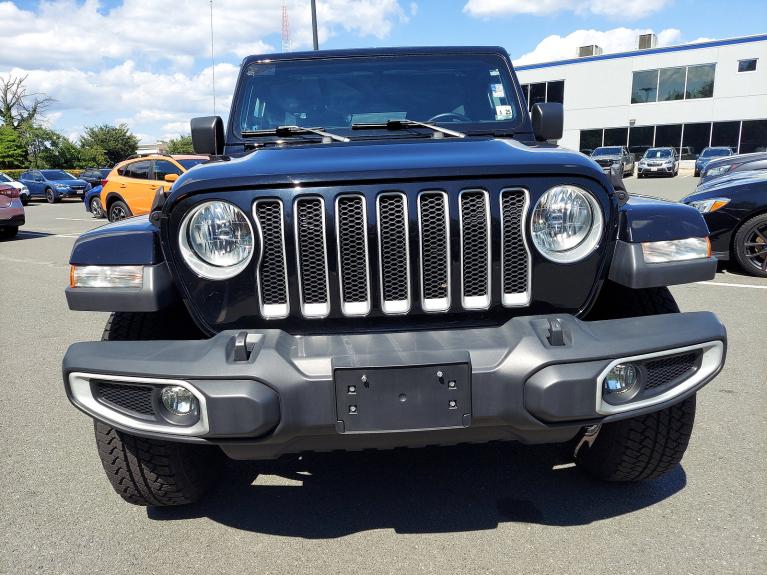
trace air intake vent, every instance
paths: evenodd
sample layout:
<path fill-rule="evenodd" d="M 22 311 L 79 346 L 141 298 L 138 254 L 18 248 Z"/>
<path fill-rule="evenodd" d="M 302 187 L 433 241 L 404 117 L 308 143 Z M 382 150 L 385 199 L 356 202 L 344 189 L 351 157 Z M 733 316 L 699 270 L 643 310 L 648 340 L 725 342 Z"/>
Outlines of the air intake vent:
<path fill-rule="evenodd" d="M 649 361 L 645 365 L 647 372 L 647 378 L 644 388 L 647 391 L 661 389 L 688 377 L 695 371 L 698 357 L 700 353 L 698 350 L 690 352 L 671 356 L 663 357 Z"/>
<path fill-rule="evenodd" d="M 650 33 L 648 34 L 643 34 L 638 36 L 638 49 L 643 50 L 655 48 L 657 45 L 657 35 Z"/>
<path fill-rule="evenodd" d="M 328 274 L 324 201 L 319 198 L 308 198 L 296 200 L 294 218 L 295 226 L 296 248 L 298 256 L 299 286 L 300 287 L 302 312 L 305 317 L 326 317 L 330 311 L 329 300 Z"/>
<path fill-rule="evenodd" d="M 422 306 L 425 311 L 444 311 L 450 308 L 450 258 L 449 221 L 447 196 L 444 192 L 436 191 L 430 191 L 419 194 L 418 203 L 420 234 L 421 282 L 422 288 Z"/>
<path fill-rule="evenodd" d="M 152 386 L 128 385 L 99 381 L 94 383 L 95 393 L 97 399 L 102 402 L 118 409 L 135 414 L 146 416 L 153 416 L 155 412 L 152 401 Z"/>
<path fill-rule="evenodd" d="M 490 273 L 491 257 L 490 234 L 490 220 L 488 194 L 482 190 L 468 190 L 460 193 L 460 211 L 462 266 L 462 304 L 465 309 L 484 309 L 490 306 Z"/>
<path fill-rule="evenodd" d="M 502 254 L 503 290 L 502 299 L 504 306 L 511 307 L 527 306 L 530 301 L 530 278 L 531 256 L 525 241 L 525 227 L 528 202 L 528 195 L 526 190 L 504 190 L 501 194 L 502 230 Z"/>
<path fill-rule="evenodd" d="M 577 49 L 577 57 L 586 57 L 600 55 L 603 53 L 603 49 L 597 45 L 589 45 L 585 46 L 582 46 Z"/>
<path fill-rule="evenodd" d="M 257 280 L 261 306 L 261 313 L 264 318 L 268 319 L 285 318 L 289 312 L 289 304 L 287 286 L 287 268 L 285 254 L 285 240 L 283 222 L 283 212 L 282 203 L 278 200 L 257 200 L 254 206 L 254 213 L 262 245 L 262 255 L 259 267 Z"/>
<path fill-rule="evenodd" d="M 338 251 L 338 261 L 340 280 L 342 313 L 349 316 L 366 315 L 370 310 L 370 274 L 368 256 L 367 217 L 365 198 L 361 196 L 350 195 L 339 197 L 336 202 L 336 223 Z"/>
<path fill-rule="evenodd" d="M 407 222 L 407 200 L 403 193 L 388 193 L 379 196 L 377 202 L 378 214 L 379 254 L 382 308 L 383 312 L 389 314 L 396 314 L 407 313 L 410 307 L 410 261 Z"/>

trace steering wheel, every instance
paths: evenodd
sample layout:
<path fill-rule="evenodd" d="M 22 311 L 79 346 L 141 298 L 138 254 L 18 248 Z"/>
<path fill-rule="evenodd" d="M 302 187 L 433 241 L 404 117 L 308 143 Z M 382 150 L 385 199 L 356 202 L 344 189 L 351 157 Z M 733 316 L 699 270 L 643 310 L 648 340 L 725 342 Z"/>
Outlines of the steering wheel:
<path fill-rule="evenodd" d="M 451 112 L 447 112 L 445 113 L 441 113 L 431 117 L 425 122 L 429 123 L 444 119 L 451 118 L 455 118 L 459 121 L 466 122 L 472 122 L 471 118 L 459 113 Z"/>

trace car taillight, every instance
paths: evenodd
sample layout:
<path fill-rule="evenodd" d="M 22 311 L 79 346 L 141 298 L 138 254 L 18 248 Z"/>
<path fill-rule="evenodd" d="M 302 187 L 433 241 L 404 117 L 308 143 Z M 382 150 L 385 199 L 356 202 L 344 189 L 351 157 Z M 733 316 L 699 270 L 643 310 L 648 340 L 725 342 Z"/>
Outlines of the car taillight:
<path fill-rule="evenodd" d="M 108 181 L 108 179 L 102 179 L 101 182 L 102 187 L 106 186 Z"/>
<path fill-rule="evenodd" d="M 20 194 L 19 190 L 16 187 L 0 185 L 0 195 L 2 195 L 12 199 L 14 198 L 18 198 Z"/>

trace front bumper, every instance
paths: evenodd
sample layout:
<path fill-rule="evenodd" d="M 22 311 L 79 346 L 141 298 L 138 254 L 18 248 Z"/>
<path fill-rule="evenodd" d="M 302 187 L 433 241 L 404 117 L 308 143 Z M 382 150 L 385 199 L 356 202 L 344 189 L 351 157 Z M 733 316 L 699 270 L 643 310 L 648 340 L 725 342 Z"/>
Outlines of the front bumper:
<path fill-rule="evenodd" d="M 294 336 L 279 330 L 223 332 L 208 340 L 184 341 L 87 342 L 71 345 L 63 361 L 64 384 L 71 403 L 93 417 L 129 433 L 172 440 L 218 444 L 231 458 L 264 459 L 304 451 L 349 450 L 473 442 L 507 439 L 536 443 L 569 441 L 584 426 L 630 417 L 664 408 L 692 394 L 718 374 L 724 362 L 726 339 L 725 328 L 712 313 L 698 312 L 585 323 L 567 315 L 518 317 L 497 328 L 352 335 Z M 375 429 L 361 432 L 351 429 L 343 405 L 347 375 L 399 366 L 419 366 L 448 371 L 456 367 L 467 368 L 465 413 L 460 424 L 444 428 Z M 702 357 L 693 373 L 658 394 L 617 407 L 605 403 L 602 397 L 602 378 L 611 365 L 620 360 L 692 351 Z M 194 392 L 200 403 L 200 419 L 190 426 L 149 422 L 114 409 L 97 398 L 94 389 L 100 382 L 132 386 L 184 385 Z M 552 334 L 553 319 L 561 325 L 561 338 Z M 389 383 L 394 398 L 398 392 L 396 376 Z"/>
<path fill-rule="evenodd" d="M 643 175 L 668 175 L 674 173 L 674 166 L 673 165 L 669 166 L 637 166 L 637 173 Z"/>

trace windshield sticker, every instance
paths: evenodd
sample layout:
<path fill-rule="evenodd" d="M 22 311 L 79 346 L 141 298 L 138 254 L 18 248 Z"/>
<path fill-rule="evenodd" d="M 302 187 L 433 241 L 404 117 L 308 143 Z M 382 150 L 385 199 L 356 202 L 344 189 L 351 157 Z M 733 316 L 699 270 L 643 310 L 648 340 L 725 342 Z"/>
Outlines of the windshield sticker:
<path fill-rule="evenodd" d="M 512 118 L 513 114 L 512 106 L 508 105 L 495 105 L 496 115 L 496 120 L 506 120 Z"/>
<path fill-rule="evenodd" d="M 504 89 L 503 84 L 491 84 L 492 96 L 495 98 L 503 98 L 505 97 L 505 93 Z"/>
<path fill-rule="evenodd" d="M 493 69 L 488 73 L 492 76 L 500 76 L 500 73 L 498 69 Z"/>

